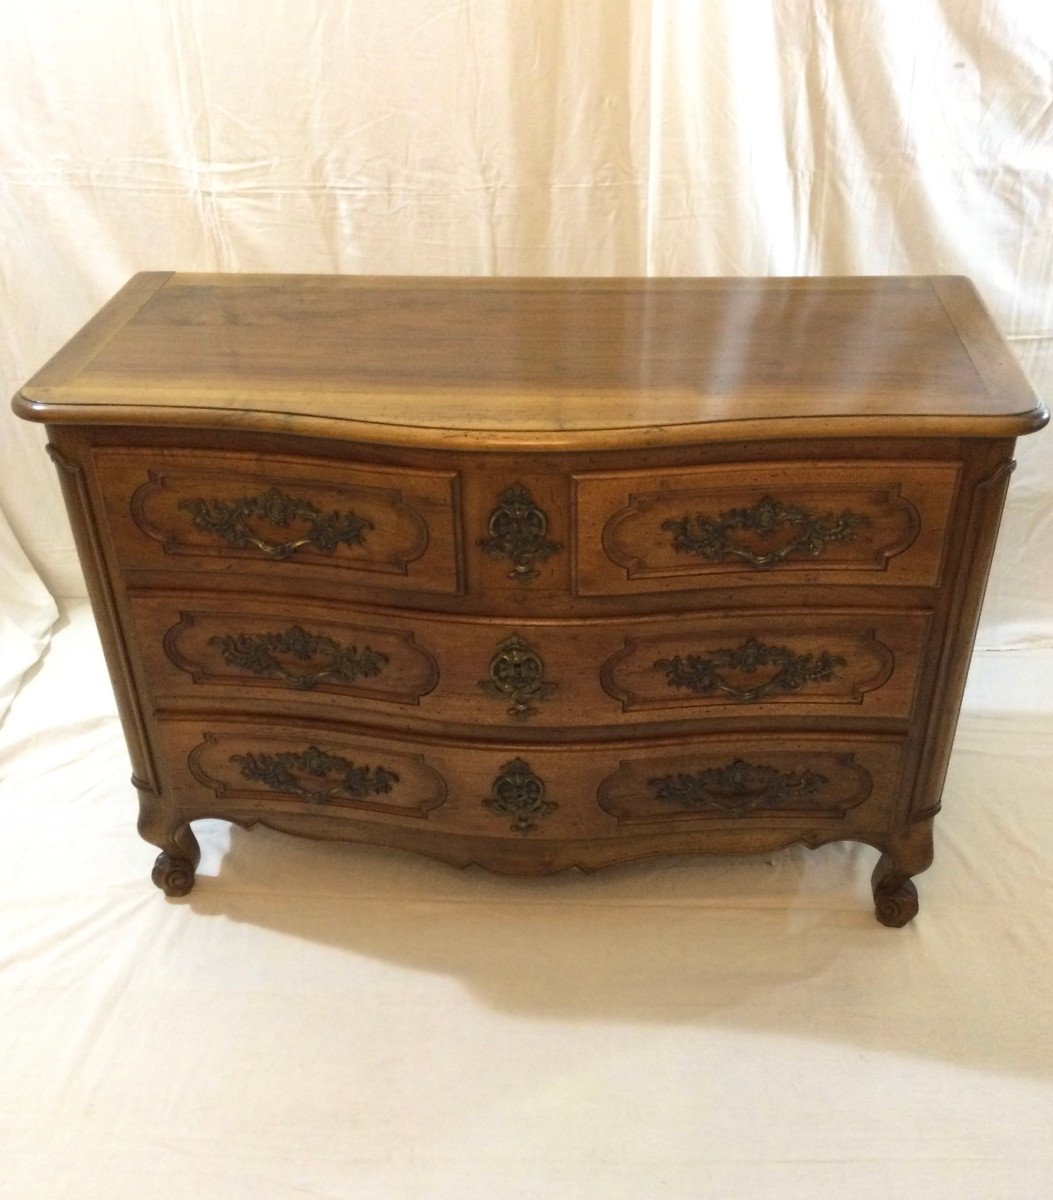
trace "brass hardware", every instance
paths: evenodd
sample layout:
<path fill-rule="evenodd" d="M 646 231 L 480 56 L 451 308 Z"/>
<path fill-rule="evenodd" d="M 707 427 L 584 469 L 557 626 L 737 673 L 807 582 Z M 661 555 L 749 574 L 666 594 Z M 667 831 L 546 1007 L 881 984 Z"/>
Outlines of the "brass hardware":
<path fill-rule="evenodd" d="M 548 521 L 544 513 L 535 503 L 529 491 L 524 485 L 517 483 L 502 493 L 488 523 L 489 537 L 478 540 L 478 545 L 492 558 L 509 558 L 514 566 L 507 576 L 520 582 L 525 582 L 538 576 L 535 565 L 562 549 L 561 544 L 547 540 Z"/>
<path fill-rule="evenodd" d="M 808 682 L 831 680 L 835 667 L 847 665 L 844 659 L 824 651 L 816 655 L 797 655 L 786 647 L 768 646 L 750 637 L 743 645 L 735 649 L 721 650 L 707 657 L 695 654 L 681 655 L 655 661 L 652 667 L 665 673 L 670 687 L 687 689 L 701 695 L 711 692 L 723 693 L 740 702 L 756 702 L 773 693 L 797 691 Z M 751 688 L 742 688 L 728 682 L 720 670 L 730 670 L 752 675 L 763 666 L 778 666 L 778 672 L 763 683 Z"/>
<path fill-rule="evenodd" d="M 736 556 L 757 569 L 772 568 L 792 555 L 817 556 L 830 544 L 853 539 L 858 527 L 866 522 L 867 518 L 846 510 L 836 516 L 831 513 L 816 515 L 801 506 L 784 504 L 767 494 L 752 507 L 730 509 L 714 517 L 698 514 L 664 521 L 661 529 L 673 533 L 673 548 L 679 552 L 692 553 L 715 562 Z M 733 532 L 739 530 L 756 535 L 763 540 L 774 539 L 784 528 L 792 532 L 791 538 L 781 546 L 764 553 L 758 553 L 734 541 Z"/>
<path fill-rule="evenodd" d="M 297 795 L 313 804 L 324 804 L 344 793 L 349 799 L 360 800 L 371 794 L 389 793 L 400 777 L 385 767 L 358 766 L 342 757 L 325 753 L 315 745 L 302 752 L 284 752 L 272 755 L 260 754 L 232 755 L 230 761 L 241 765 L 241 774 L 247 779 L 260 781 L 273 790 Z M 300 775 L 322 780 L 334 775 L 338 778 L 328 786 L 311 787 L 301 781 Z"/>
<path fill-rule="evenodd" d="M 512 700 L 507 712 L 513 717 L 524 720 L 536 714 L 537 710 L 531 702 L 547 699 L 557 688 L 557 684 L 543 680 L 545 666 L 538 653 L 517 635 L 512 635 L 498 645 L 489 667 L 489 678 L 479 681 L 479 687 L 492 697 Z"/>
<path fill-rule="evenodd" d="M 234 501 L 187 499 L 180 501 L 176 507 L 189 513 L 196 528 L 216 536 L 238 549 L 254 547 L 272 559 L 284 560 L 306 545 L 321 553 L 333 554 L 340 544 L 357 545 L 362 543 L 364 532 L 373 528 L 372 522 L 349 511 L 324 514 L 310 501 L 290 497 L 274 486 L 260 496 L 244 497 Z M 303 536 L 287 542 L 268 541 L 253 531 L 248 522 L 249 518 L 258 518 L 281 528 L 287 527 L 294 521 L 307 522 L 308 530 Z"/>
<path fill-rule="evenodd" d="M 492 785 L 490 798 L 482 800 L 483 805 L 497 814 L 510 815 L 514 818 L 510 827 L 513 832 L 527 834 L 536 829 L 541 821 L 559 806 L 554 803 L 545 800 L 545 785 L 524 760 L 518 758 L 504 764 Z"/>
<path fill-rule="evenodd" d="M 728 816 L 742 816 L 755 809 L 781 807 L 788 801 L 812 796 L 828 783 L 827 777 L 810 770 L 799 772 L 781 772 L 775 767 L 754 765 L 738 759 L 723 768 L 712 768 L 693 774 L 668 775 L 646 781 L 657 799 L 687 810 L 715 809 Z"/>
<path fill-rule="evenodd" d="M 281 633 L 243 634 L 230 634 L 209 638 L 209 644 L 217 647 L 227 664 L 260 676 L 276 676 L 296 689 L 307 690 L 322 682 L 352 683 L 360 677 L 376 676 L 389 661 L 388 656 L 367 647 L 360 651 L 354 646 L 343 646 L 327 636 L 309 634 L 301 626 L 294 626 Z M 326 665 L 312 671 L 296 672 L 284 665 L 278 655 L 284 655 L 306 663 L 320 656 L 325 660 Z"/>

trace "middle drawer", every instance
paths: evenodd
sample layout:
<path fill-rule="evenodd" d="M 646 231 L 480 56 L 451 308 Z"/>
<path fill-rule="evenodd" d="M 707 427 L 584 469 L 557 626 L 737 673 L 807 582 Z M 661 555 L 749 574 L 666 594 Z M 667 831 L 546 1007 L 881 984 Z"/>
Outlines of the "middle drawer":
<path fill-rule="evenodd" d="M 150 592 L 131 599 L 146 681 L 158 708 L 213 705 L 263 710 L 272 705 L 284 712 L 359 720 L 372 715 L 385 725 L 409 716 L 453 725 L 562 729 L 641 725 L 712 716 L 851 716 L 908 719 L 913 707 L 929 618 L 927 611 L 838 609 L 764 610 L 569 621 L 505 621 L 377 609 L 355 610 L 312 601 Z"/>

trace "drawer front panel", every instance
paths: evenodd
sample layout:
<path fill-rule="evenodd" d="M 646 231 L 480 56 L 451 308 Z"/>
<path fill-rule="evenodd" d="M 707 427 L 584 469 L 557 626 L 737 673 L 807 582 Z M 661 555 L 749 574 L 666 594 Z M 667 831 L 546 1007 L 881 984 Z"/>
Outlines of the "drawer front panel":
<path fill-rule="evenodd" d="M 307 696 L 333 708 L 342 696 L 383 705 L 416 704 L 436 687 L 440 670 L 430 651 L 418 641 L 406 621 L 389 626 L 380 621 L 338 619 L 334 609 L 288 603 L 287 612 L 276 614 L 273 606 L 244 602 L 236 611 L 184 606 L 175 614 L 171 603 L 152 599 L 133 602 L 141 614 L 147 643 L 148 675 L 159 682 L 158 696 L 224 694 L 280 697 L 285 705 Z"/>
<path fill-rule="evenodd" d="M 837 746 L 781 739 L 701 744 L 694 750 L 621 761 L 617 770 L 602 782 L 599 793 L 599 805 L 623 826 L 642 830 L 682 823 L 758 818 L 785 819 L 844 818 L 866 804 L 876 791 L 887 797 L 895 792 L 900 766 L 900 748 L 895 745 L 846 742 Z"/>
<path fill-rule="evenodd" d="M 435 740 L 412 743 L 349 732 L 246 723 L 213 725 L 185 721 L 162 724 L 175 797 L 198 815 L 259 816 L 281 812 L 351 818 L 492 838 L 558 840 L 716 827 L 880 828 L 894 808 L 903 758 L 903 744 L 894 738 L 767 735 L 611 746 L 484 746 Z"/>
<path fill-rule="evenodd" d="M 908 718 L 911 713 L 928 622 L 926 612 L 792 611 L 766 612 L 683 619 L 672 628 L 634 631 L 601 667 L 602 687 L 627 712 L 688 716 L 693 711 L 722 716 L 746 712 L 774 715 L 847 713 L 853 710 L 872 716 Z"/>
<path fill-rule="evenodd" d="M 848 584 L 871 583 L 935 586 L 939 580 L 945 534 L 960 469 L 955 463 L 858 463 L 804 462 L 702 467 L 692 470 L 599 473 L 575 476 L 576 534 L 575 587 L 579 595 L 626 595 L 693 588 L 705 584 Z"/>
<path fill-rule="evenodd" d="M 219 800 L 240 803 L 289 806 L 332 814 L 379 814 L 403 820 L 421 821 L 446 801 L 446 781 L 421 755 L 401 746 L 383 746 L 346 738 L 320 737 L 316 734 L 297 736 L 273 730 L 249 731 L 230 733 L 203 732 L 200 740 L 184 755 L 190 775 Z"/>
<path fill-rule="evenodd" d="M 211 455 L 169 450 L 131 451 L 104 448 L 93 451 L 118 558 L 124 568 L 158 568 L 200 573 L 246 570 L 281 571 L 292 588 L 300 577 L 357 580 L 375 586 L 454 595 L 460 588 L 455 474 L 405 469 L 396 470 L 278 456 L 240 454 Z"/>
<path fill-rule="evenodd" d="M 152 592 L 131 599 L 146 678 L 157 706 L 225 701 L 337 719 L 401 720 L 409 713 L 422 719 L 491 728 L 608 728 L 714 716 L 857 716 L 907 719 L 913 706 L 929 618 L 923 611 L 802 610 L 568 622 L 525 621 L 514 623 L 354 609 L 315 602 Z"/>

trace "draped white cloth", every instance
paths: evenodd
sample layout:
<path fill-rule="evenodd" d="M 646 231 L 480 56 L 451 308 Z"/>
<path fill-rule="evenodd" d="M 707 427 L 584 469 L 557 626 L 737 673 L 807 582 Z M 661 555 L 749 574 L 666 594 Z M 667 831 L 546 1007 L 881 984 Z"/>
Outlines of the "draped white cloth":
<path fill-rule="evenodd" d="M 47 646 L 51 629 L 58 616 L 56 603 L 31 565 L 10 529 L 4 514 L 0 510 L 0 719 L 4 715 L 17 690 L 24 672 L 36 663 Z"/>
<path fill-rule="evenodd" d="M 451 274 L 670 275 L 961 273 L 972 275 L 1042 394 L 1053 393 L 1053 7 L 1033 0 L 330 0 L 106 0 L 5 0 L 0 9 L 0 381 L 9 395 L 135 270 L 151 269 Z M 1023 441 L 980 645 L 1048 644 L 1053 627 L 1053 436 Z M 83 586 L 41 432 L 2 414 L 0 507 L 53 593 L 81 596 Z"/>
<path fill-rule="evenodd" d="M 497 883 L 386 855 L 211 828 L 196 899 L 173 907 L 150 890 L 112 704 L 84 610 L 13 704 L 0 745 L 0 1158 L 0 1194 L 114 1199 L 163 1191 L 198 1197 L 492 1197 L 875 1197 L 1035 1200 L 1051 1194 L 1049 815 L 1049 658 L 1053 635 L 1053 433 L 1023 439 L 979 639 L 1008 663 L 992 710 L 975 678 L 929 900 L 915 929 L 892 934 L 860 919 L 870 851 L 832 848 L 759 862 L 642 866 L 587 882 Z M 146 269 L 508 275 L 970 274 L 1043 396 L 1053 398 L 1053 6 L 1036 0 L 252 0 L 3 0 L 0 20 L 0 390 L 8 396 L 134 272 Z M 42 431 L 3 411 L 0 433 L 0 715 L 55 619 L 51 596 L 76 601 L 84 588 Z"/>

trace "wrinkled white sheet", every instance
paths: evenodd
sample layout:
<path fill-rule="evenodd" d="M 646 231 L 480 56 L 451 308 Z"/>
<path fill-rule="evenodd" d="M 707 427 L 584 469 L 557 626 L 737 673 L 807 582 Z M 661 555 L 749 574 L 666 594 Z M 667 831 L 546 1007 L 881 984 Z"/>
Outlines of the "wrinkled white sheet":
<path fill-rule="evenodd" d="M 16 692 L 24 672 L 37 662 L 47 644 L 51 629 L 59 614 L 54 600 L 27 559 L 0 509 L 0 722 Z"/>
<path fill-rule="evenodd" d="M 512 275 L 671 275 L 961 273 L 973 276 L 1044 397 L 1053 397 L 1053 8 L 1036 0 L 797 0 L 354 0 L 170 1 L 3 0 L 0 20 L 0 393 L 10 394 L 135 271 L 149 269 Z M 1053 644 L 1053 435 L 1024 440 L 981 637 L 983 645 Z M 56 596 L 84 594 L 43 433 L 0 412 L 0 508 Z"/>
<path fill-rule="evenodd" d="M 0 736 L 0 1195 L 16 1200 L 136 1200 L 159 1193 L 203 1200 L 546 1200 L 573 1196 L 585 1200 L 810 1200 L 827 1195 L 882 1200 L 1047 1200 L 1053 1175 L 1053 977 L 1053 730 L 1047 689 L 1053 651 L 991 652 L 977 657 L 938 828 L 936 865 L 920 879 L 922 913 L 910 928 L 892 932 L 873 922 L 867 886 L 875 851 L 845 844 L 749 859 L 661 860 L 584 876 L 511 881 L 378 849 L 307 842 L 261 829 L 245 832 L 215 821 L 197 823 L 205 852 L 197 888 L 185 901 L 167 902 L 147 880 L 153 850 L 138 839 L 125 755 L 94 629 L 83 606 L 57 634 L 45 662 L 19 693 Z"/>
<path fill-rule="evenodd" d="M 870 915 L 867 880 L 875 852 L 847 845 L 746 860 L 660 861 L 584 877 L 508 881 L 379 850 L 319 844 L 204 822 L 201 880 L 188 901 L 168 904 L 147 881 L 152 851 L 136 837 L 128 766 L 93 627 L 80 606 L 14 701 L 0 733 L 0 1196 L 14 1200 L 131 1200 L 162 1192 L 202 1200 L 565 1200 L 815 1200 L 1047 1200 L 1052 1193 L 1053 731 L 1053 434 L 1023 440 L 981 632 L 982 645 L 1029 648 L 978 655 L 918 921 L 906 931 L 882 930 Z M 1053 9 L 1034 0 L 705 0 L 404 0 L 110 1 L 4 0 L 0 15 L 0 394 L 9 395 L 137 269 L 532 275 L 963 273 L 972 274 L 1042 394 L 1053 397 Z M 0 510 L 55 595 L 84 594 L 43 431 L 0 411 Z M 19 628 L 38 645 L 42 606 Z"/>

